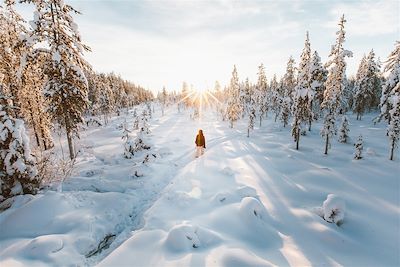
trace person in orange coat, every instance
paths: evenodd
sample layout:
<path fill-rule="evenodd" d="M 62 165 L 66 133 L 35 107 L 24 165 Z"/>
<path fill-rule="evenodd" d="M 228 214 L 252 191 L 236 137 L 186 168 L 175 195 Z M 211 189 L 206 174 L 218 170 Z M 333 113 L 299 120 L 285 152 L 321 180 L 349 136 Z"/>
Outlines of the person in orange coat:
<path fill-rule="evenodd" d="M 195 140 L 196 148 L 196 157 L 200 157 L 199 156 L 204 154 L 204 150 L 206 147 L 205 138 L 203 134 L 203 131 L 200 129 L 198 132 L 198 133 Z"/>

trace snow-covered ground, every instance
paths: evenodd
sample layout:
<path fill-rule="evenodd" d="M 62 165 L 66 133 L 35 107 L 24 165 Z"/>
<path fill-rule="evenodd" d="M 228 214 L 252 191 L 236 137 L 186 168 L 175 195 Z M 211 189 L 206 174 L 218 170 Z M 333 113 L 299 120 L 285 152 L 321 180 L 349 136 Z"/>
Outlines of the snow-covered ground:
<path fill-rule="evenodd" d="M 400 266 L 400 205 L 399 152 L 396 150 L 395 161 L 388 160 L 388 144 L 383 123 L 375 126 L 371 121 L 374 115 L 367 115 L 359 122 L 350 114 L 350 144 L 342 144 L 334 140 L 328 156 L 323 154 L 324 141 L 319 135 L 320 124 L 316 124 L 308 135 L 301 137 L 299 151 L 295 151 L 289 129 L 269 118 L 247 138 L 246 121 L 240 122 L 231 130 L 227 123 L 219 121 L 211 111 L 205 112 L 199 121 L 190 120 L 188 111 L 180 113 L 172 106 L 163 117 L 158 110 L 150 123 L 152 132 L 146 140 L 153 148 L 130 159 L 123 158 L 122 130 L 118 128 L 126 118 L 129 126 L 134 122 L 130 115 L 117 116 L 105 127 L 92 127 L 85 131 L 80 142 L 82 147 L 73 176 L 64 182 L 61 191 L 50 191 L 34 196 L 19 197 L 12 207 L 0 214 L 0 266 L 68 265 L 131 266 L 343 266 Z M 200 127 L 205 133 L 207 146 L 204 156 L 194 158 L 194 137 Z M 344 220 L 337 224 L 325 221 L 323 212 L 337 206 L 344 214 Z M 364 142 L 363 159 L 353 161 L 354 143 L 359 134 L 363 135 Z M 156 155 L 147 164 L 141 164 L 147 152 Z"/>

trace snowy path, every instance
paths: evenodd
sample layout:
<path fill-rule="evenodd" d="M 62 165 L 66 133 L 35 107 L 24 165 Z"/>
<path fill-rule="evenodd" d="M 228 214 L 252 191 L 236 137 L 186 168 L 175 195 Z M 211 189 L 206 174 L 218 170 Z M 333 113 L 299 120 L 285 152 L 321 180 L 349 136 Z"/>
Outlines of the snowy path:
<path fill-rule="evenodd" d="M 151 122 L 152 130 L 148 140 L 158 158 L 146 165 L 141 164 L 144 155 L 139 155 L 130 161 L 122 157 L 121 129 L 116 129 L 124 120 L 124 116 L 115 118 L 107 127 L 91 128 L 85 132 L 82 142 L 84 149 L 80 155 L 74 176 L 64 184 L 62 193 L 50 192 L 36 197 L 25 205 L 28 199 L 23 198 L 9 210 L 0 214 L 0 265 L 44 265 L 155 266 L 337 266 L 400 266 L 398 237 L 400 233 L 400 182 L 397 176 L 400 170 L 398 163 L 387 160 L 387 148 L 383 126 L 373 126 L 367 115 L 362 122 L 352 120 L 350 136 L 355 139 L 361 132 L 365 139 L 363 160 L 352 160 L 353 144 L 333 143 L 329 157 L 322 154 L 322 141 L 319 135 L 320 125 L 315 125 L 314 130 L 301 140 L 300 151 L 294 150 L 289 130 L 268 119 L 261 128 L 257 127 L 250 139 L 246 137 L 246 122 L 241 122 L 231 130 L 226 122 L 218 121 L 212 112 L 206 112 L 199 121 L 190 120 L 187 112 L 179 113 L 171 107 L 163 117 L 156 116 Z M 330 192 L 343 198 L 347 205 L 345 220 L 340 227 L 326 222 L 315 213 Z M 194 137 L 199 128 L 204 130 L 207 146 L 204 156 L 194 159 Z M 108 244 L 99 253 L 85 257 L 101 245 Z M 136 178 L 135 171 L 145 176 Z"/>

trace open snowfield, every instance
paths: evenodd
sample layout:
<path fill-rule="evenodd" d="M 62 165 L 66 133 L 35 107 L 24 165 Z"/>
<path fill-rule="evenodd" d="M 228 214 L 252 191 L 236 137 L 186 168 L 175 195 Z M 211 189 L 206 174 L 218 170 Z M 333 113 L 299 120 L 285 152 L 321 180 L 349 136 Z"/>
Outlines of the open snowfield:
<path fill-rule="evenodd" d="M 320 124 L 316 123 L 310 133 L 300 139 L 300 150 L 296 151 L 289 130 L 269 118 L 247 138 L 247 121 L 241 121 L 232 130 L 226 122 L 221 122 L 211 110 L 204 112 L 199 120 L 191 120 L 188 112 L 179 112 L 171 106 L 163 117 L 158 109 L 150 122 L 152 132 L 145 141 L 153 147 L 129 160 L 123 157 L 122 131 L 119 127 L 126 118 L 129 126 L 134 122 L 131 114 L 113 118 L 107 126 L 89 128 L 82 133 L 81 148 L 73 175 L 65 181 L 60 190 L 44 192 L 35 196 L 20 196 L 10 209 L 0 213 L 0 266 L 198 266 L 400 266 L 400 155 L 397 149 L 394 161 L 388 160 L 389 149 L 384 124 L 373 125 L 371 121 L 374 115 L 367 115 L 359 122 L 350 114 L 350 135 L 352 139 L 347 145 L 334 140 L 327 156 L 323 154 L 324 140 L 319 136 Z M 343 201 L 344 220 L 340 225 L 323 220 L 323 203 L 331 193 Z M 207 149 L 201 158 L 194 158 L 194 138 L 199 127 L 205 132 Z M 359 134 L 363 135 L 364 142 L 363 159 L 353 161 L 354 143 Z M 142 160 L 149 152 L 151 160 L 143 165 Z"/>

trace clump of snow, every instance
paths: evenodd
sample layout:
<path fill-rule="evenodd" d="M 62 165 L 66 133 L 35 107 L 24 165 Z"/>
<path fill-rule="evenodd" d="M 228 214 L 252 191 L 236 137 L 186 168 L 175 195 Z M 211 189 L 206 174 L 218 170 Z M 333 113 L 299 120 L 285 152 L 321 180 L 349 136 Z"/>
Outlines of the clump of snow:
<path fill-rule="evenodd" d="M 261 202 L 257 199 L 253 197 L 247 197 L 243 198 L 240 204 L 239 213 L 243 220 L 249 222 L 253 223 L 257 221 L 258 220 L 263 220 L 267 218 L 268 214 L 265 208 Z"/>
<path fill-rule="evenodd" d="M 326 199 L 323 203 L 322 207 L 323 211 L 323 218 L 328 222 L 339 224 L 343 221 L 346 207 L 345 202 L 344 200 L 337 196 L 333 194 L 329 194 Z"/>

